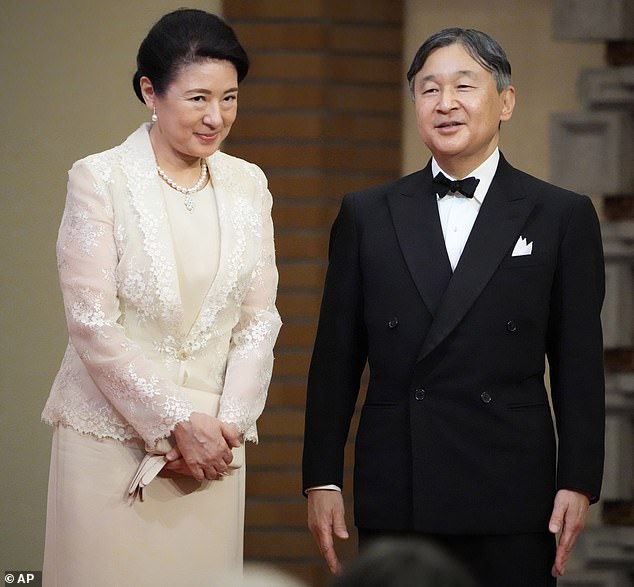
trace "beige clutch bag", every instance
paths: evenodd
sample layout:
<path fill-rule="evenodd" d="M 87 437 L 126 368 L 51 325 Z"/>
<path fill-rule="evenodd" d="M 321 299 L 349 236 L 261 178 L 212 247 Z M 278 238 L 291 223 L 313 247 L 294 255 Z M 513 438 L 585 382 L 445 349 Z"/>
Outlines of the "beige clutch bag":
<path fill-rule="evenodd" d="M 127 491 L 129 500 L 132 504 L 137 497 L 143 502 L 143 490 L 160 472 L 167 462 L 164 455 L 171 450 L 175 443 L 173 437 L 171 436 L 160 440 L 152 451 L 148 451 L 140 463 L 131 481 Z M 191 402 L 195 411 L 205 413 L 214 416 L 218 414 L 220 395 L 211 392 L 182 387 L 181 389 Z M 231 469 L 238 469 L 244 465 L 244 446 L 232 449 L 233 459 L 229 467 Z"/>

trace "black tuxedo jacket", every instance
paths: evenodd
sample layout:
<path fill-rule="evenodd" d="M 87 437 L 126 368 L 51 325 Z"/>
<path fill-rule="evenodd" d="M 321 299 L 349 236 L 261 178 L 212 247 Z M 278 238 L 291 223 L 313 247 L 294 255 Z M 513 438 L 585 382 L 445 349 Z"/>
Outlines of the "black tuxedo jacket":
<path fill-rule="evenodd" d="M 369 382 L 355 443 L 354 501 L 356 525 L 361 528 L 446 533 L 517 533 L 546 531 L 556 489 L 577 489 L 598 499 L 602 477 L 604 426 L 604 383 L 600 314 L 604 293 L 604 269 L 599 223 L 590 199 L 556 187 L 514 169 L 502 158 L 455 272 L 451 271 L 442 233 L 430 166 L 388 185 L 346 195 L 331 232 L 329 264 L 308 383 L 303 467 L 304 488 L 327 484 L 343 485 L 344 448 L 366 360 L 369 367 Z M 520 236 L 533 243 L 532 255 L 512 256 L 512 252 Z M 554 422 L 544 381 L 546 355 L 548 360 Z"/>

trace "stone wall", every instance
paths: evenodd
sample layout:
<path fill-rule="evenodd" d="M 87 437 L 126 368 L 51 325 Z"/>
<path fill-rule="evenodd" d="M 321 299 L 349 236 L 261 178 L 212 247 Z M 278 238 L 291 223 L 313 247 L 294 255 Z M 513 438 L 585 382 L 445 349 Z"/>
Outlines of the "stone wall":
<path fill-rule="evenodd" d="M 578 79 L 579 111 L 554 113 L 551 119 L 551 170 L 553 179 L 562 186 L 593 196 L 601 213 L 606 269 L 606 295 L 603 313 L 606 377 L 606 458 L 600 522 L 587 528 L 581 536 L 571 565 L 572 571 L 558 582 L 561 587 L 623 587 L 634 585 L 634 2 L 630 0 L 555 0 L 553 15 L 554 37 L 578 42 L 602 40 L 606 43 L 605 67 L 583 70 Z"/>

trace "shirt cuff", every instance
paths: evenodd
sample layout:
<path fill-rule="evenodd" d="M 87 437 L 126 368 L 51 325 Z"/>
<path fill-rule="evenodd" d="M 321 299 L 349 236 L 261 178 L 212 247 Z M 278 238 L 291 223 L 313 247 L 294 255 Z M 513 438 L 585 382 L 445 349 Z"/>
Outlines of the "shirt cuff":
<path fill-rule="evenodd" d="M 341 488 L 336 485 L 332 484 L 327 484 L 329 485 L 324 485 L 312 487 L 306 489 L 306 493 L 308 493 L 315 490 L 330 490 L 337 491 L 341 492 Z"/>

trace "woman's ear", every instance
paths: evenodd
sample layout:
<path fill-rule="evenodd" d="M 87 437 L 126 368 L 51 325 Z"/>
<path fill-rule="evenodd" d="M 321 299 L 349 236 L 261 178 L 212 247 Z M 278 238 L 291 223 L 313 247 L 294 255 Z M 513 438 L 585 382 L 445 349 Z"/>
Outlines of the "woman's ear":
<path fill-rule="evenodd" d="M 149 110 L 153 110 L 155 105 L 155 100 L 156 96 L 151 80 L 146 76 L 142 76 L 139 81 L 140 88 L 144 99 L 145 103 Z"/>

